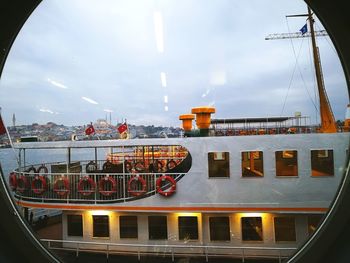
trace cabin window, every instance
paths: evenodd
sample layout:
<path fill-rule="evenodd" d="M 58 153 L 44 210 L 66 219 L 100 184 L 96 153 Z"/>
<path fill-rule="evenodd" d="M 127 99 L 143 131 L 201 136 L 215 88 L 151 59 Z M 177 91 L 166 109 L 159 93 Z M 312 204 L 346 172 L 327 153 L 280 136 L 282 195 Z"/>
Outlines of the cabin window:
<path fill-rule="evenodd" d="M 109 237 L 109 217 L 106 215 L 93 215 L 93 237 Z"/>
<path fill-rule="evenodd" d="M 333 154 L 333 150 L 312 150 L 311 153 L 311 162 L 312 176 L 330 176 L 334 175 L 334 165 Z"/>
<path fill-rule="evenodd" d="M 275 240 L 276 242 L 285 241 L 296 241 L 296 239 L 295 218 L 293 217 L 275 217 L 274 220 Z"/>
<path fill-rule="evenodd" d="M 251 151 L 247 152 L 242 152 L 242 177 L 263 177 L 263 152 L 261 151 Z"/>
<path fill-rule="evenodd" d="M 120 215 L 119 220 L 120 238 L 138 238 L 138 223 L 137 216 L 121 216 Z"/>
<path fill-rule="evenodd" d="M 312 235 L 319 225 L 320 224 L 323 217 L 323 215 L 319 215 L 315 214 L 316 215 L 309 215 L 308 218 L 308 231 L 309 235 Z"/>
<path fill-rule="evenodd" d="M 178 218 L 179 238 L 179 240 L 198 240 L 198 221 L 197 217 L 193 216 L 184 217 L 186 216 L 181 216 L 179 217 Z"/>
<path fill-rule="evenodd" d="M 83 236 L 83 224 L 82 215 L 67 215 L 67 232 L 68 236 Z"/>
<path fill-rule="evenodd" d="M 289 176 L 298 176 L 298 166 L 297 155 L 297 151 L 287 150 L 285 151 L 277 151 L 275 152 L 276 166 L 276 176 L 282 176 L 280 177 Z"/>
<path fill-rule="evenodd" d="M 149 240 L 159 240 L 166 239 L 168 238 L 167 229 L 167 217 L 165 216 L 150 216 L 149 215 L 148 220 Z"/>
<path fill-rule="evenodd" d="M 242 240 L 245 241 L 262 241 L 263 239 L 262 221 L 262 217 L 242 217 L 241 220 L 242 236 Z"/>
<path fill-rule="evenodd" d="M 211 152 L 209 153 L 208 154 L 208 161 L 209 173 L 209 177 L 229 177 L 230 175 L 229 162 L 229 152 Z"/>
<path fill-rule="evenodd" d="M 209 220 L 210 236 L 210 240 L 213 241 L 230 241 L 230 232 L 229 217 L 210 217 Z"/>

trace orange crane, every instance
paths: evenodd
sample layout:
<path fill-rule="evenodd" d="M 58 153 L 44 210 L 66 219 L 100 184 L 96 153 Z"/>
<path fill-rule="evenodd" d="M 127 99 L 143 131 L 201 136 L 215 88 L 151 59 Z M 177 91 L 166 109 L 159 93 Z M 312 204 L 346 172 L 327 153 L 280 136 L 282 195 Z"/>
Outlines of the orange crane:
<path fill-rule="evenodd" d="M 312 42 L 313 56 L 316 77 L 319 97 L 320 105 L 320 111 L 321 125 L 320 132 L 325 133 L 333 133 L 337 132 L 337 127 L 335 119 L 332 110 L 325 88 L 321 66 L 319 52 L 319 50 L 316 44 L 316 36 L 326 36 L 327 34 L 325 30 L 317 31 L 314 30 L 314 19 L 313 19 L 311 10 L 308 6 L 308 14 L 295 15 L 287 16 L 290 17 L 297 17 L 304 16 L 308 17 L 310 32 L 304 34 L 300 32 L 296 33 L 291 33 L 273 34 L 269 35 L 264 39 L 269 40 L 284 39 L 306 37 L 311 37 Z"/>

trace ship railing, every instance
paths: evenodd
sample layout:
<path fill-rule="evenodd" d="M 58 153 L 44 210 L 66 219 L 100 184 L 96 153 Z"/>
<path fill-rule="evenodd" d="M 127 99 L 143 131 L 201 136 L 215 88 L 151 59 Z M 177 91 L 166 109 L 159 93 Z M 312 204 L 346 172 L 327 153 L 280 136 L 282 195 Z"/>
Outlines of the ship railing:
<path fill-rule="evenodd" d="M 256 126 L 258 127 L 234 127 L 230 128 L 217 126 L 219 127 L 213 127 L 209 129 L 209 136 L 233 136 L 256 135 L 264 135 L 287 134 L 299 134 L 320 133 L 320 126 L 285 126 L 281 127 L 281 126 L 262 127 Z"/>
<path fill-rule="evenodd" d="M 111 254 L 133 255 L 137 256 L 140 262 L 141 257 L 146 255 L 151 256 L 166 256 L 170 257 L 174 263 L 176 256 L 203 257 L 208 262 L 209 258 L 220 257 L 240 258 L 244 263 L 246 259 L 255 258 L 277 259 L 281 262 L 292 255 L 297 248 L 295 247 L 274 247 L 252 246 L 231 246 L 209 245 L 172 244 L 151 244 L 121 243 L 95 242 L 65 240 L 41 239 L 47 246 L 50 250 L 73 251 L 78 259 L 80 252 L 95 253 L 105 253 L 108 261 Z"/>
<path fill-rule="evenodd" d="M 76 203 L 104 203 L 125 202 L 156 194 L 156 185 L 157 179 L 165 174 L 171 177 L 177 181 L 186 173 L 168 173 L 160 172 L 154 173 L 146 172 L 128 173 L 125 171 L 121 173 L 91 172 L 92 173 L 82 172 L 57 172 L 40 173 L 23 172 L 16 170 L 15 172 L 18 182 L 20 178 L 25 178 L 25 186 L 22 179 L 20 190 L 17 185 L 14 195 L 17 199 L 36 202 Z M 162 185 L 162 189 L 167 189 L 172 186 L 166 183 Z M 86 182 L 81 183 L 84 178 Z M 137 179 L 132 178 L 137 177 Z"/>

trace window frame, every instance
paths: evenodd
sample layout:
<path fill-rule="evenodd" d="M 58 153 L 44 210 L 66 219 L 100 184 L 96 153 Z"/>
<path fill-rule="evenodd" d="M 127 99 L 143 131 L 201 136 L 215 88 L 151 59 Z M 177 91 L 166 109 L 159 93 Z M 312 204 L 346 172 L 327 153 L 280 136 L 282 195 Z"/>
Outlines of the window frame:
<path fill-rule="evenodd" d="M 241 178 L 263 178 L 265 177 L 265 173 L 264 156 L 264 151 L 260 149 L 258 150 L 244 150 L 240 152 L 240 164 L 241 170 L 240 168 Z M 253 162 L 257 161 L 261 161 L 262 167 L 262 175 L 260 176 L 244 176 L 244 171 L 243 162 L 245 162 L 244 157 L 245 154 L 247 159 L 246 161 L 250 161 L 250 154 L 248 154 L 252 152 L 258 152 L 259 154 L 257 158 L 254 155 L 253 160 Z M 259 170 L 258 172 L 260 172 Z"/>
<path fill-rule="evenodd" d="M 178 236 L 179 238 L 177 239 L 181 240 L 198 241 L 199 239 L 199 232 L 198 217 L 196 216 L 178 216 Z M 196 234 L 194 234 L 198 237 L 194 238 L 185 239 L 185 237 L 182 238 L 181 235 L 182 231 L 181 233 L 180 218 L 195 218 L 196 220 Z M 188 226 L 187 228 L 189 228 Z M 193 226 L 192 228 L 194 228 Z"/>
<path fill-rule="evenodd" d="M 138 216 L 136 215 L 120 215 L 118 220 L 119 222 L 119 238 L 122 239 L 138 239 L 138 229 L 139 231 L 138 224 Z M 136 236 L 129 236 L 125 237 L 124 235 L 122 238 L 122 218 L 125 218 L 128 217 L 130 221 L 130 218 L 136 218 L 136 232 Z M 135 227 L 133 224 L 132 226 L 128 226 L 125 228 L 129 229 L 133 227 Z M 128 222 L 128 220 L 125 221 Z M 132 230 L 135 231 L 135 229 Z M 126 232 L 128 232 L 127 230 Z"/>
<path fill-rule="evenodd" d="M 84 224 L 83 215 L 81 214 L 68 214 L 66 215 L 67 225 L 67 232 L 66 232 L 68 237 L 83 237 L 84 235 Z M 69 219 L 69 217 L 80 217 L 81 221 L 81 235 L 70 234 Z"/>
<path fill-rule="evenodd" d="M 335 157 L 335 153 L 334 149 L 328 149 L 330 148 L 325 149 L 321 149 L 319 148 L 317 149 L 310 149 L 309 154 L 310 152 L 310 176 L 314 178 L 324 178 L 335 177 L 335 160 L 334 155 Z M 332 172 L 331 174 L 323 175 L 314 175 L 313 172 L 313 154 L 311 153 L 315 151 L 327 151 L 327 152 L 326 156 L 323 156 L 319 157 L 319 153 L 317 154 L 317 158 L 322 160 L 323 159 L 331 158 L 332 163 Z M 329 153 L 330 150 L 333 153 L 331 154 Z M 331 155 L 331 157 L 329 156 Z"/>
<path fill-rule="evenodd" d="M 278 178 L 296 178 L 300 177 L 299 170 L 299 151 L 295 149 L 285 149 L 287 150 L 281 149 L 283 150 L 276 150 L 274 155 L 275 159 L 275 177 Z M 297 175 L 278 175 L 277 166 L 277 154 L 278 152 L 282 152 L 281 157 L 281 159 L 288 160 L 294 158 L 292 157 L 283 157 L 285 151 L 286 152 L 296 152 L 296 171 Z"/>
<path fill-rule="evenodd" d="M 169 232 L 168 229 L 168 216 L 166 215 L 148 215 L 147 219 L 148 223 L 148 240 L 166 240 L 170 239 L 168 237 Z M 154 217 L 158 217 L 161 218 L 159 217 L 165 218 L 165 222 L 166 224 L 165 228 L 166 232 L 164 236 L 164 238 L 160 238 L 156 237 L 157 238 L 151 238 L 151 233 L 150 229 L 151 231 L 150 222 L 150 218 L 156 218 Z M 152 227 L 154 227 L 153 225 Z"/>
<path fill-rule="evenodd" d="M 209 242 L 231 242 L 231 217 L 229 216 L 219 215 L 221 216 L 209 216 L 208 218 L 209 238 Z M 228 222 L 228 239 L 213 239 L 211 223 L 211 219 L 213 219 L 214 218 L 227 218 Z M 214 231 L 214 229 L 213 228 L 213 231 L 216 232 L 218 231 Z"/>
<path fill-rule="evenodd" d="M 208 169 L 207 168 L 208 174 L 208 179 L 229 179 L 231 176 L 230 161 L 230 152 L 228 151 L 209 151 L 208 153 L 207 151 Z M 227 167 L 223 167 L 223 169 L 228 169 L 228 171 L 224 172 L 227 174 L 223 176 L 222 175 L 218 176 L 211 176 L 211 163 L 215 164 L 215 162 L 223 162 L 222 166 L 226 166 L 226 162 L 227 163 Z M 224 155 L 224 160 L 215 160 L 215 154 L 219 154 L 217 153 L 223 153 Z M 212 159 L 211 157 L 212 154 Z"/>
<path fill-rule="evenodd" d="M 264 242 L 264 233 L 263 224 L 263 220 L 262 216 L 242 216 L 240 221 L 241 225 L 241 238 L 242 242 L 257 242 L 259 243 Z M 261 231 L 262 237 L 261 235 L 261 240 L 245 240 L 244 237 L 243 230 L 244 232 L 243 224 L 243 220 L 246 219 L 250 219 L 253 218 L 259 218 L 261 222 L 260 221 L 261 225 Z"/>
<path fill-rule="evenodd" d="M 109 215 L 92 215 L 92 237 L 95 238 L 100 238 L 109 239 L 110 237 L 110 220 Z M 106 218 L 107 218 L 108 224 L 107 223 L 108 236 L 96 235 L 95 228 L 95 222 L 94 218 L 99 218 L 97 217 Z M 102 225 L 101 223 L 100 225 Z"/>
<path fill-rule="evenodd" d="M 273 219 L 273 224 L 274 242 L 277 243 L 297 243 L 297 238 L 296 221 L 296 217 L 291 215 L 291 216 L 284 215 L 282 216 L 274 216 Z M 294 220 L 294 232 L 295 240 L 277 240 L 276 235 L 277 234 L 276 227 L 276 219 L 278 218 L 293 218 Z"/>

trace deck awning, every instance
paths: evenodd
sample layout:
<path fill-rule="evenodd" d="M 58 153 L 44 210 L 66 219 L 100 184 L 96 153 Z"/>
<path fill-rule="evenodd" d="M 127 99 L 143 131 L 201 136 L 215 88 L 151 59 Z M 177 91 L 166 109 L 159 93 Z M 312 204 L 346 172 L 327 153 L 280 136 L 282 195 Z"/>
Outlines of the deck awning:
<path fill-rule="evenodd" d="M 211 124 L 225 124 L 244 123 L 262 123 L 283 122 L 288 120 L 295 119 L 295 117 L 265 117 L 267 118 L 262 117 L 259 117 L 255 118 L 245 118 L 225 119 L 213 119 L 211 120 Z"/>

